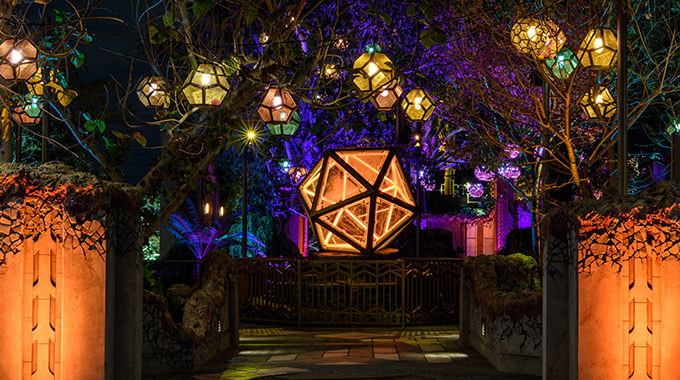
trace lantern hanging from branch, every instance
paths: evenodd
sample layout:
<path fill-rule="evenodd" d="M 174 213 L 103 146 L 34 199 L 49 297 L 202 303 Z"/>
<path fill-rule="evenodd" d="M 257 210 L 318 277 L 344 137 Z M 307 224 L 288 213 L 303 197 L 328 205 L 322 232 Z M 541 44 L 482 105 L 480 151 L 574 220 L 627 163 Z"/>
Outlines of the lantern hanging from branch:
<path fill-rule="evenodd" d="M 433 99 L 431 97 L 424 89 L 414 89 L 409 91 L 401 103 L 401 105 L 406 115 L 411 121 L 418 122 L 427 121 L 431 116 L 435 108 Z"/>
<path fill-rule="evenodd" d="M 352 81 L 359 90 L 364 93 L 371 93 L 379 89 L 389 83 L 394 76 L 394 70 L 393 65 L 389 58 L 384 54 L 380 52 L 367 53 L 362 54 L 359 58 L 356 59 L 353 65 L 354 73 Z"/>
<path fill-rule="evenodd" d="M 615 100 L 610 92 L 606 87 L 594 86 L 584 95 L 580 102 L 588 116 L 592 119 L 608 119 L 615 115 L 617 109 Z"/>
<path fill-rule="evenodd" d="M 615 33 L 611 29 L 601 28 L 597 28 L 589 31 L 579 47 L 578 58 L 583 67 L 595 70 L 606 70 L 616 65 L 617 59 L 617 39 Z"/>
<path fill-rule="evenodd" d="M 35 74 L 38 69 L 38 54 L 36 46 L 30 40 L 20 40 L 10 39 L 0 43 L 0 76 L 7 80 L 26 80 Z"/>
<path fill-rule="evenodd" d="M 468 186 L 468 193 L 471 197 L 476 198 L 482 197 L 484 193 L 484 186 L 480 183 L 473 183 Z"/>
<path fill-rule="evenodd" d="M 42 115 L 42 109 L 39 103 L 40 98 L 32 95 L 28 94 L 25 100 L 19 105 L 12 110 L 12 117 L 15 121 L 17 123 L 21 125 L 34 125 L 39 123 L 41 119 Z"/>
<path fill-rule="evenodd" d="M 335 79 L 338 75 L 337 68 L 335 64 L 331 63 L 327 63 L 322 66 L 322 70 L 321 72 L 322 76 L 326 79 Z"/>
<path fill-rule="evenodd" d="M 182 92 L 188 102 L 192 106 L 219 106 L 227 95 L 230 86 L 227 80 L 227 76 L 224 70 L 221 66 L 213 64 L 200 64 L 189 76 L 182 88 Z"/>
<path fill-rule="evenodd" d="M 398 81 L 395 77 L 389 84 L 385 86 L 380 90 L 371 96 L 370 101 L 378 111 L 390 111 L 401 96 L 404 90 L 398 85 Z"/>
<path fill-rule="evenodd" d="M 530 17 L 518 19 L 511 29 L 511 40 L 516 49 L 522 54 L 541 60 L 552 58 L 562 47 L 566 40 L 564 34 L 556 24 L 548 19 L 543 20 Z"/>
<path fill-rule="evenodd" d="M 521 169 L 517 166 L 511 164 L 507 164 L 498 168 L 498 174 L 508 179 L 516 179 L 520 177 L 521 175 Z"/>
<path fill-rule="evenodd" d="M 291 94 L 286 90 L 282 88 L 271 87 L 267 91 L 257 111 L 266 125 L 267 124 L 287 124 L 291 122 L 298 107 Z"/>
<path fill-rule="evenodd" d="M 36 72 L 26 81 L 26 85 L 28 90 L 32 95 L 37 96 L 43 96 L 44 92 L 45 80 L 43 77 L 43 68 L 38 68 Z M 49 77 L 49 73 L 45 76 Z"/>
<path fill-rule="evenodd" d="M 281 137 L 288 137 L 293 136 L 296 132 L 298 128 L 301 123 L 301 119 L 298 112 L 294 112 L 292 117 L 289 123 L 283 124 L 269 123 L 266 125 L 271 135 Z"/>
<path fill-rule="evenodd" d="M 545 61 L 548 73 L 553 75 L 556 79 L 567 79 L 576 68 L 578 64 L 578 60 L 575 54 L 571 50 L 564 46 L 557 54 L 556 56 Z"/>
<path fill-rule="evenodd" d="M 330 150 L 326 151 L 321 159 L 298 186 L 298 192 L 323 251 L 371 254 L 387 246 L 413 219 L 416 213 L 416 204 L 399 160 L 394 149 L 376 148 L 352 148 Z"/>
<path fill-rule="evenodd" d="M 141 103 L 146 107 L 167 107 L 169 104 L 170 98 L 166 90 L 166 83 L 160 76 L 148 76 L 143 78 L 139 83 L 136 90 L 137 95 Z"/>

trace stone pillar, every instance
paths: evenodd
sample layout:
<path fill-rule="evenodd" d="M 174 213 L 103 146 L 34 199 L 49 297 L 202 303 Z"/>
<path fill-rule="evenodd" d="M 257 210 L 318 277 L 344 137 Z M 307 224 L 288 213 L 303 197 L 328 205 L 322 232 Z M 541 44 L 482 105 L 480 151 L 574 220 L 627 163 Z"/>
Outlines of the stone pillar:
<path fill-rule="evenodd" d="M 82 173 L 75 173 L 63 164 L 51 163 L 37 168 L 26 165 L 0 164 L 0 302 L 3 306 L 0 324 L 0 379 L 39 380 L 141 379 L 141 299 L 142 277 L 139 209 L 134 198 L 124 189 Z"/>

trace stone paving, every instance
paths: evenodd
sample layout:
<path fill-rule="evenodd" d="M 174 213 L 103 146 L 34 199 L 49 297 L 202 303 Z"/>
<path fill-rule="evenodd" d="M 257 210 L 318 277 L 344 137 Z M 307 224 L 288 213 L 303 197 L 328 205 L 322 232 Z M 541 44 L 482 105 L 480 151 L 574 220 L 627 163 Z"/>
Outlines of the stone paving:
<path fill-rule="evenodd" d="M 457 379 L 476 380 L 487 379 L 510 380 L 534 380 L 538 377 L 499 373 L 483 358 L 474 351 L 461 347 L 457 327 L 379 328 L 328 328 L 308 329 L 250 326 L 241 327 L 240 348 L 229 356 L 218 358 L 205 367 L 192 373 L 158 377 L 169 380 L 218 380 L 283 379 L 290 380 L 333 379 L 377 379 L 382 378 L 424 380 L 453 380 Z"/>

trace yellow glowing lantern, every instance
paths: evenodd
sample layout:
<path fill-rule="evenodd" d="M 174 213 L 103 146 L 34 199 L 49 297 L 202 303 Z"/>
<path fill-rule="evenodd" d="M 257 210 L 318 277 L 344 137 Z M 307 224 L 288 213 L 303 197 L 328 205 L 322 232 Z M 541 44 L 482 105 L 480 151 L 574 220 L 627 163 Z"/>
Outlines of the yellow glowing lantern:
<path fill-rule="evenodd" d="M 0 76 L 7 80 L 26 80 L 35 74 L 38 69 L 37 61 L 38 57 L 37 49 L 31 41 L 27 40 L 19 40 L 11 39 L 5 41 L 0 44 Z"/>
<path fill-rule="evenodd" d="M 583 97 L 580 102 L 588 116 L 593 119 L 608 119 L 615 115 L 617 109 L 615 100 L 608 89 L 597 86 L 595 86 L 588 91 Z"/>
<path fill-rule="evenodd" d="M 543 20 L 529 17 L 518 20 L 511 29 L 511 40 L 516 49 L 522 54 L 541 60 L 552 58 L 562 47 L 566 40 L 565 36 L 558 26 L 552 21 L 548 19 Z"/>
<path fill-rule="evenodd" d="M 168 107 L 170 99 L 166 89 L 166 83 L 160 76 L 148 76 L 143 78 L 138 85 L 136 91 L 138 97 L 141 103 L 146 107 Z"/>
<path fill-rule="evenodd" d="M 393 79 L 389 84 L 385 86 L 380 90 L 375 93 L 370 99 L 371 103 L 375 106 L 377 110 L 382 111 L 390 111 L 394 105 L 401 96 L 404 90 L 398 84 L 398 79 Z"/>
<path fill-rule="evenodd" d="M 614 66 L 617 61 L 617 39 L 614 31 L 604 28 L 591 29 L 582 42 L 579 48 L 578 57 L 580 62 L 583 67 L 595 70 L 605 70 Z"/>
<path fill-rule="evenodd" d="M 182 88 L 182 92 L 190 105 L 195 106 L 219 106 L 227 95 L 230 86 L 227 80 L 227 75 L 222 67 L 214 64 L 200 64 L 189 76 Z"/>
<path fill-rule="evenodd" d="M 29 78 L 27 79 L 26 84 L 28 90 L 32 95 L 37 96 L 43 96 L 44 92 L 45 81 L 42 74 L 42 68 L 38 68 L 36 72 Z"/>
<path fill-rule="evenodd" d="M 337 77 L 337 68 L 335 64 L 329 63 L 327 63 L 323 65 L 321 74 L 324 78 L 329 79 L 333 79 Z"/>
<path fill-rule="evenodd" d="M 352 80 L 355 85 L 361 92 L 370 93 L 375 91 L 381 88 L 390 82 L 394 76 L 394 69 L 392 63 L 386 55 L 380 52 L 374 52 L 372 53 L 364 53 L 354 62 L 353 67 L 355 72 Z"/>
<path fill-rule="evenodd" d="M 427 121 L 431 116 L 435 108 L 433 99 L 431 97 L 424 89 L 414 89 L 409 91 L 401 103 L 401 105 L 407 117 L 412 121 L 416 122 Z"/>
<path fill-rule="evenodd" d="M 275 88 L 273 87 L 268 89 L 257 111 L 266 125 L 267 124 L 289 124 L 293 118 L 294 114 L 298 107 L 291 94 L 286 90 L 282 88 Z"/>
<path fill-rule="evenodd" d="M 298 186 L 298 192 L 310 220 L 322 250 L 330 252 L 341 252 L 371 254 L 387 246 L 413 219 L 416 213 L 415 199 L 410 189 L 399 160 L 394 149 L 376 148 L 331 149 L 326 151 L 321 159 Z"/>

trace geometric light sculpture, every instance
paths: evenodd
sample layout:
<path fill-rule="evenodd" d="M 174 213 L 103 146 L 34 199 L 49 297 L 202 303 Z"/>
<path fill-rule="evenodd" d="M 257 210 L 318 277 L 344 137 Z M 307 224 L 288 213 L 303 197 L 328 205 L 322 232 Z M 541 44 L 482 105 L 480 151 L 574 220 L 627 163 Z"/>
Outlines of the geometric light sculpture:
<path fill-rule="evenodd" d="M 372 254 L 387 246 L 414 218 L 417 211 L 415 200 L 394 148 L 349 148 L 327 150 L 297 188 L 299 196 L 312 224 L 314 232 L 323 251 L 368 254 Z"/>
<path fill-rule="evenodd" d="M 265 124 L 289 124 L 293 118 L 298 106 L 290 93 L 286 90 L 282 88 L 271 87 L 267 91 L 257 110 Z"/>
<path fill-rule="evenodd" d="M 616 102 L 609 90 L 605 87 L 594 86 L 584 95 L 580 102 L 588 116 L 592 119 L 608 119 L 614 115 L 617 109 Z"/>
<path fill-rule="evenodd" d="M 394 105 L 401 96 L 404 90 L 398 84 L 398 79 L 393 79 L 390 83 L 374 94 L 370 97 L 370 101 L 378 111 L 390 111 Z"/>
<path fill-rule="evenodd" d="M 136 90 L 137 95 L 141 103 L 146 107 L 168 107 L 170 99 L 169 95 L 166 91 L 166 82 L 159 76 L 145 76 L 139 83 Z"/>
<path fill-rule="evenodd" d="M 364 93 L 371 93 L 381 88 L 390 82 L 394 76 L 394 69 L 392 63 L 384 53 L 377 52 L 371 53 L 363 53 L 360 57 L 356 59 L 353 65 L 354 72 L 352 81 L 359 90 Z"/>
<path fill-rule="evenodd" d="M 36 112 L 31 104 L 26 106 L 18 106 L 12 109 L 12 117 L 17 124 L 26 126 L 31 125 L 35 125 L 39 123 L 41 119 L 42 114 L 42 110 L 38 107 Z"/>
<path fill-rule="evenodd" d="M 212 64 L 200 64 L 188 77 L 182 88 L 182 92 L 191 106 L 219 106 L 227 95 L 230 86 L 227 80 L 227 76 L 224 70 L 221 66 Z"/>
<path fill-rule="evenodd" d="M 31 41 L 27 40 L 20 40 L 10 39 L 0 43 L 0 76 L 9 81 L 16 80 L 28 80 L 38 69 L 37 61 L 38 55 L 37 49 Z"/>
<path fill-rule="evenodd" d="M 488 169 L 484 166 L 479 167 L 478 165 L 474 170 L 474 174 L 476 178 L 478 180 L 487 182 L 493 180 L 495 176 L 495 173 Z"/>
<path fill-rule="evenodd" d="M 545 61 L 548 73 L 553 75 L 556 79 L 567 79 L 578 65 L 578 60 L 575 54 L 571 50 L 564 46 L 557 54 L 556 56 Z"/>
<path fill-rule="evenodd" d="M 267 128 L 271 135 L 275 136 L 284 137 L 289 137 L 294 135 L 298 128 L 301 122 L 301 118 L 298 113 L 299 112 L 294 112 L 292 117 L 289 123 L 283 124 L 276 124 L 270 123 L 266 124 Z"/>
<path fill-rule="evenodd" d="M 473 183 L 468 186 L 468 193 L 471 197 L 476 198 L 483 196 L 484 192 L 484 186 L 480 183 Z"/>
<path fill-rule="evenodd" d="M 579 47 L 578 58 L 583 67 L 595 70 L 605 70 L 614 66 L 617 61 L 617 38 L 615 34 L 612 30 L 604 28 L 597 28 L 589 31 Z"/>
<path fill-rule="evenodd" d="M 521 177 L 521 172 L 520 168 L 514 165 L 508 164 L 507 164 L 498 168 L 498 174 L 508 179 L 515 179 L 519 178 L 520 175 Z"/>
<path fill-rule="evenodd" d="M 420 122 L 428 120 L 432 114 L 435 108 L 433 99 L 430 96 L 425 90 L 419 89 L 414 89 L 409 91 L 401 103 L 401 105 L 406 115 L 411 121 Z"/>
<path fill-rule="evenodd" d="M 520 54 L 532 57 L 541 60 L 552 58 L 562 47 L 565 43 L 566 39 L 563 33 L 555 23 L 548 19 L 544 20 L 531 17 L 527 17 L 518 20 L 513 26 L 511 30 L 511 41 Z"/>

